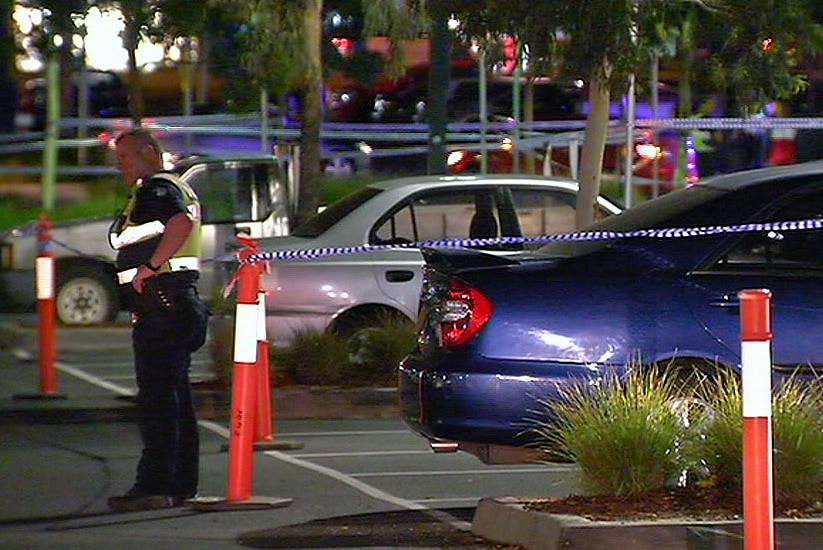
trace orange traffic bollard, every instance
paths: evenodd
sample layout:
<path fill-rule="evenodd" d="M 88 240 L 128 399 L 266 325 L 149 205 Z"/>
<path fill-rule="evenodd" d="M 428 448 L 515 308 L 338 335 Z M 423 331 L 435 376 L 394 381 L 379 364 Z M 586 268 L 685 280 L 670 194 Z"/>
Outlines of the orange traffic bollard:
<path fill-rule="evenodd" d="M 763 289 L 739 291 L 741 326 L 741 347 L 743 418 L 743 498 L 744 550 L 774 550 L 774 513 L 772 447 L 771 342 L 772 338 L 770 302 L 771 291 Z"/>
<path fill-rule="evenodd" d="M 33 394 L 15 395 L 16 399 L 62 399 L 66 397 L 58 394 L 57 383 L 56 358 L 56 316 L 55 293 L 55 263 L 53 255 L 50 250 L 52 226 L 47 213 L 43 213 L 37 226 L 37 235 L 38 255 L 35 261 L 36 288 L 38 305 L 39 355 L 39 372 L 40 378 L 39 393 Z"/>
<path fill-rule="evenodd" d="M 228 492 L 226 498 L 199 497 L 190 501 L 191 506 L 198 510 L 213 511 L 248 509 L 261 509 L 287 506 L 291 504 L 292 499 L 252 496 L 254 461 L 254 447 L 259 375 L 257 330 L 259 311 L 259 268 L 246 260 L 255 252 L 244 239 L 240 242 L 248 246 L 239 252 L 240 266 L 237 278 L 238 287 L 235 324 L 234 355 L 234 369 L 232 379 L 232 394 L 229 442 L 228 477 Z"/>
<path fill-rule="evenodd" d="M 270 358 L 270 348 L 267 335 L 265 299 L 266 295 L 261 286 L 258 295 L 257 344 L 258 348 L 256 376 L 257 382 L 257 408 L 255 418 L 255 450 L 293 450 L 303 448 L 303 443 L 276 439 L 273 419 L 274 411 L 272 393 L 272 382 Z M 258 262 L 258 277 L 267 270 L 267 263 Z"/>

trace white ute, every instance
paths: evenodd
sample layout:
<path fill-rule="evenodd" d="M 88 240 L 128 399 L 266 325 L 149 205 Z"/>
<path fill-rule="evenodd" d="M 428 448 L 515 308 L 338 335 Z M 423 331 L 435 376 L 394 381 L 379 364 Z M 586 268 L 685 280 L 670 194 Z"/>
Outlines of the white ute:
<path fill-rule="evenodd" d="M 274 156 L 229 158 L 189 157 L 175 164 L 172 170 L 197 191 L 203 211 L 203 254 L 201 265 L 200 291 L 207 298 L 215 296 L 230 275 L 231 263 L 212 261 L 223 256 L 236 246 L 236 233 L 243 232 L 257 238 L 288 235 L 290 214 L 294 210 L 285 173 Z M 108 233 L 113 217 L 81 219 L 53 225 L 50 250 L 56 259 L 56 305 L 59 322 L 68 325 L 82 325 L 104 323 L 115 319 L 120 309 L 120 303 L 113 262 L 115 253 L 108 245 Z M 36 302 L 34 278 L 34 267 L 37 250 L 36 221 L 0 233 L 0 282 L 16 305 L 30 306 Z"/>

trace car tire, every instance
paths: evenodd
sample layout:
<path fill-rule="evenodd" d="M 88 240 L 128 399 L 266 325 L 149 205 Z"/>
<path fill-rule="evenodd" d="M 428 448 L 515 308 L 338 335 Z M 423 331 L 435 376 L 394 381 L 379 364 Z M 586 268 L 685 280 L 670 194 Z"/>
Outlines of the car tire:
<path fill-rule="evenodd" d="M 90 267 L 72 267 L 58 277 L 55 299 L 58 320 L 65 325 L 90 325 L 106 323 L 115 320 L 120 309 L 118 288 L 109 274 L 97 271 Z"/>
<path fill-rule="evenodd" d="M 411 325 L 412 321 L 399 312 L 394 310 L 378 308 L 365 308 L 361 310 L 351 312 L 336 321 L 332 331 L 346 339 L 350 358 L 353 363 L 368 363 L 375 354 L 376 349 L 381 347 L 380 329 L 390 324 L 397 323 L 407 323 Z"/>
<path fill-rule="evenodd" d="M 361 331 L 370 329 L 379 328 L 389 323 L 405 321 L 411 322 L 407 317 L 398 311 L 387 308 L 379 307 L 362 307 L 362 308 L 345 313 L 336 320 L 330 330 L 333 332 L 345 337 L 351 337 Z"/>

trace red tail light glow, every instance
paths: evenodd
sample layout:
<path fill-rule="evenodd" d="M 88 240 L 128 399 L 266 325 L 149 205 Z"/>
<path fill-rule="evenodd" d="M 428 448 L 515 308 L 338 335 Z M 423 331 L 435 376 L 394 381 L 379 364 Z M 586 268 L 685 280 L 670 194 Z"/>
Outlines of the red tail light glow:
<path fill-rule="evenodd" d="M 440 329 L 443 347 L 453 349 L 464 344 L 474 337 L 486 324 L 492 315 L 494 307 L 491 301 L 482 292 L 459 281 L 452 279 L 449 283 L 448 295 L 441 306 Z"/>

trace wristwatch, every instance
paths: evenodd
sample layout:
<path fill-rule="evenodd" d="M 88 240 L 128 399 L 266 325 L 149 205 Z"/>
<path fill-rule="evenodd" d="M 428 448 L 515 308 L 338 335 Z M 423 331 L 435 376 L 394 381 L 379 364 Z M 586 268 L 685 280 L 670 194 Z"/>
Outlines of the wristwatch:
<path fill-rule="evenodd" d="M 152 265 L 150 260 L 144 264 L 147 268 L 156 273 L 157 272 L 158 272 L 161 266 L 155 267 Z"/>

